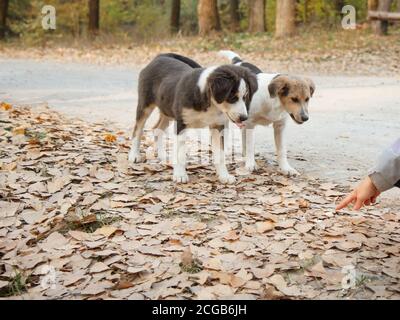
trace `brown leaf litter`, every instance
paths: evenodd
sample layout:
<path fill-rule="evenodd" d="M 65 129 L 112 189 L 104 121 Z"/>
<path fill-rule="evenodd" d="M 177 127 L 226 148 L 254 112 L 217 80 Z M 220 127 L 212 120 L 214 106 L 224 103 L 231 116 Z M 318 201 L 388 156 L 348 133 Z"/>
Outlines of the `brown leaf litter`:
<path fill-rule="evenodd" d="M 239 175 L 237 185 L 225 186 L 215 181 L 212 166 L 189 165 L 192 182 L 186 185 L 177 185 L 171 181 L 171 169 L 151 160 L 144 164 L 127 165 L 129 143 L 125 136 L 107 128 L 103 125 L 68 119 L 49 109 L 11 106 L 1 103 L 0 115 L 0 295 L 7 298 L 84 299 L 228 299 L 235 298 L 258 299 L 340 299 L 345 298 L 398 299 L 400 295 L 399 208 L 368 208 L 361 214 L 348 211 L 334 213 L 335 201 L 347 190 L 335 184 L 305 177 L 286 178 L 278 174 L 276 168 L 264 164 L 256 175 Z M 356 271 L 351 287 L 342 286 L 350 267 Z"/>

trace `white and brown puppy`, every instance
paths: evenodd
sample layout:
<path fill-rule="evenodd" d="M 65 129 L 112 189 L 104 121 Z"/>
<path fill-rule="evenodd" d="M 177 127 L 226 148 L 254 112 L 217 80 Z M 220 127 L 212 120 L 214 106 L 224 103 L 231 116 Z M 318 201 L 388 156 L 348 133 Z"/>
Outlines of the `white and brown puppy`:
<path fill-rule="evenodd" d="M 235 179 L 227 170 L 225 163 L 222 138 L 220 133 L 229 120 L 241 127 L 248 117 L 248 109 L 253 94 L 257 89 L 257 79 L 248 69 L 237 66 L 227 65 L 217 67 L 203 68 L 189 58 L 174 54 L 166 54 L 158 56 L 146 67 L 140 72 L 139 79 L 138 102 L 135 126 L 132 139 L 132 145 L 129 157 L 130 162 L 139 162 L 143 160 L 140 154 L 140 142 L 145 123 L 156 106 L 160 111 L 160 119 L 157 129 L 165 130 L 170 120 L 176 120 L 176 135 L 173 169 L 173 181 L 183 183 L 187 183 L 189 179 L 186 170 L 186 154 L 184 132 L 185 128 L 200 128 L 209 127 L 213 129 L 211 142 L 214 162 L 219 180 L 223 183 L 234 183 Z"/>
<path fill-rule="evenodd" d="M 278 163 L 280 171 L 286 175 L 296 175 L 300 173 L 290 165 L 287 159 L 287 151 L 284 133 L 289 115 L 298 124 L 302 124 L 310 119 L 308 109 L 310 99 L 313 95 L 316 88 L 314 83 L 311 79 L 298 77 L 289 75 L 263 73 L 259 68 L 252 64 L 245 62 L 235 52 L 224 50 L 218 54 L 231 60 L 234 65 L 245 67 L 257 75 L 258 85 L 258 89 L 252 99 L 249 113 L 249 117 L 246 123 L 246 128 L 242 130 L 242 143 L 243 153 L 246 158 L 246 168 L 251 172 L 256 169 L 254 141 L 254 128 L 258 125 L 266 126 L 273 124 Z"/>

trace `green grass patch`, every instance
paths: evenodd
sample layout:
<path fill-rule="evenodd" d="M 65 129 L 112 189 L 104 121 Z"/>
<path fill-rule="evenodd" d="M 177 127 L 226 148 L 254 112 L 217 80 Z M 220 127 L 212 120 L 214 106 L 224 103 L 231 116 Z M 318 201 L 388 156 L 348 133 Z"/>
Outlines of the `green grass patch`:
<path fill-rule="evenodd" d="M 0 297 L 8 297 L 21 295 L 23 293 L 27 291 L 28 277 L 26 277 L 19 271 L 15 271 L 15 275 L 10 279 L 9 280 L 9 284 L 5 287 L 1 289 L 0 290 Z"/>

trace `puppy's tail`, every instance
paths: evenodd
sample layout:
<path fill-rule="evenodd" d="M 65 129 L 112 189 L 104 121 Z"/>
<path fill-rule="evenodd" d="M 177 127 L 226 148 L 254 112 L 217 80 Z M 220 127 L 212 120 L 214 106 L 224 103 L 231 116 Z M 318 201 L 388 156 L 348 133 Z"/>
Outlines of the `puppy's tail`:
<path fill-rule="evenodd" d="M 223 57 L 228 59 L 234 64 L 239 63 L 243 61 L 241 57 L 236 53 L 232 51 L 228 50 L 222 50 L 217 54 L 221 57 Z"/>
<path fill-rule="evenodd" d="M 160 54 L 160 56 L 162 56 L 172 58 L 180 61 L 188 65 L 193 68 L 202 68 L 202 66 L 193 60 L 189 58 L 178 54 L 172 53 L 168 53 L 164 54 Z"/>

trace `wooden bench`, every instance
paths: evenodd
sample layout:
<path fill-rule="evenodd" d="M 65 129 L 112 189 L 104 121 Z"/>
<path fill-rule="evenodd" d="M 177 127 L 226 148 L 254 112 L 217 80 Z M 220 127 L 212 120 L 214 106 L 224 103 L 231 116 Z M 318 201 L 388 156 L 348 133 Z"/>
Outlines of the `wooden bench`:
<path fill-rule="evenodd" d="M 371 20 L 393 21 L 400 21 L 400 12 L 392 12 L 374 11 L 368 11 L 368 19 Z"/>

